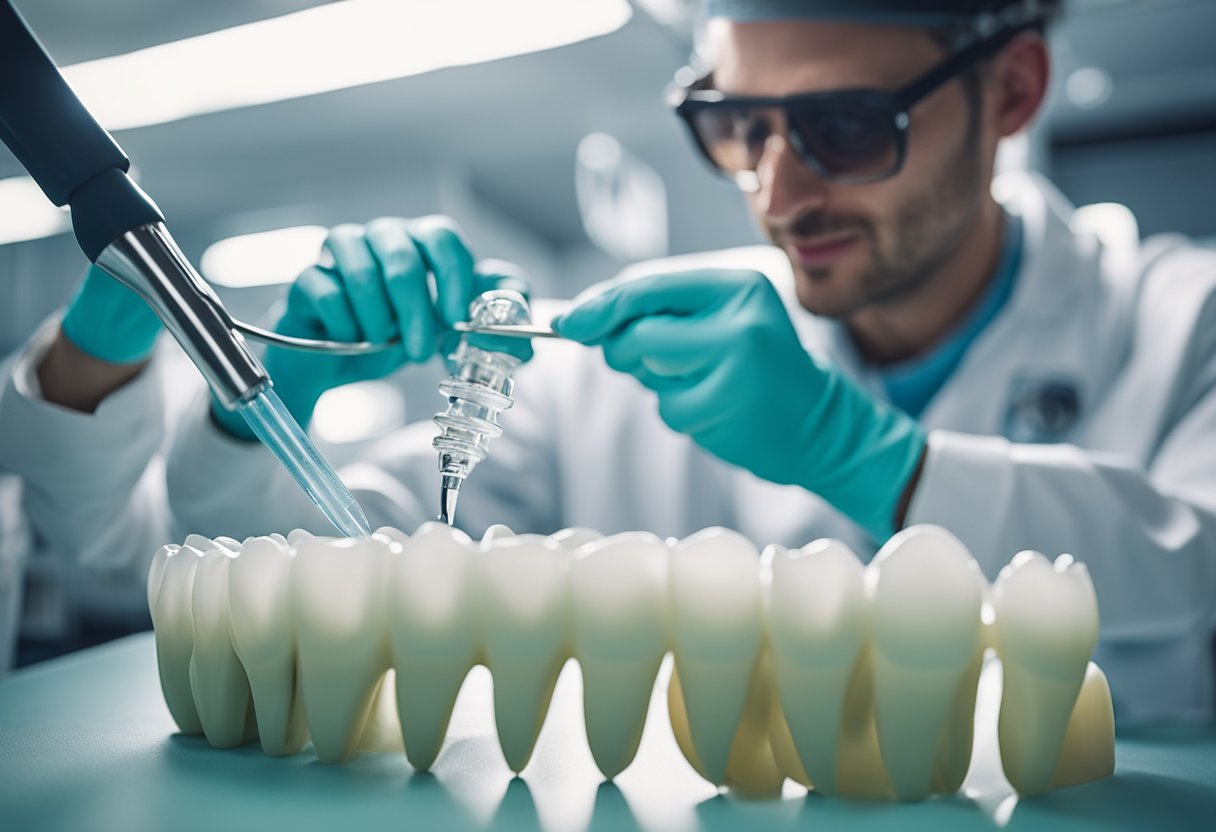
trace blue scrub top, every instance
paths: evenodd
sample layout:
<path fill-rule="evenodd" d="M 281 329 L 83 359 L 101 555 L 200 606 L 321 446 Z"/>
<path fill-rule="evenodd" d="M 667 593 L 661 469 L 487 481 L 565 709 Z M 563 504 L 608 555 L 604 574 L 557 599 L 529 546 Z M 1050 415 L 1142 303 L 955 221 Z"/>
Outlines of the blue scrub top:
<path fill-rule="evenodd" d="M 997 317 L 1012 294 L 1021 262 L 1022 244 L 1022 224 L 1020 218 L 1007 214 L 1002 252 L 993 277 L 980 299 L 942 342 L 924 355 L 878 369 L 876 373 L 884 388 L 891 403 L 913 417 L 919 418 L 924 409 L 957 368 L 969 347 L 989 324 Z"/>

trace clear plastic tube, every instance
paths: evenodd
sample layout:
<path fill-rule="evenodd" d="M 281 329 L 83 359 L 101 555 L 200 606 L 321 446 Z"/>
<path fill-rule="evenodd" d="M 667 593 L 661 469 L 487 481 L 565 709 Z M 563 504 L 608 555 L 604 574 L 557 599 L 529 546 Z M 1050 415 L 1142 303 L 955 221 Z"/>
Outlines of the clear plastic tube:
<path fill-rule="evenodd" d="M 371 534 L 369 522 L 354 497 L 341 481 L 337 474 L 307 437 L 281 400 L 271 388 L 267 387 L 256 396 L 240 406 L 240 412 L 254 433 L 288 470 L 296 481 L 336 528 L 348 537 L 365 537 Z"/>

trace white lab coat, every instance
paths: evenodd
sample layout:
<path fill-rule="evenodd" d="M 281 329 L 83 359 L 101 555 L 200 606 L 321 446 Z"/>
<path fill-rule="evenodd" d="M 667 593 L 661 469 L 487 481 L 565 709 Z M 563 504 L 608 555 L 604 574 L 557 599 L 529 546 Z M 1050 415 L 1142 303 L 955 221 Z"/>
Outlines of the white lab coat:
<path fill-rule="evenodd" d="M 41 396 L 36 369 L 57 334 L 59 315 L 53 315 L 35 333 L 25 346 L 3 366 L 3 385 L 0 389 L 0 674 L 8 667 L 17 633 L 21 561 L 36 562 L 56 613 L 52 627 L 68 624 L 75 615 L 86 614 L 113 620 L 139 620 L 146 605 L 145 577 L 152 553 L 169 535 L 164 472 L 165 404 L 157 360 L 133 382 L 106 398 L 92 415 L 49 404 Z"/>

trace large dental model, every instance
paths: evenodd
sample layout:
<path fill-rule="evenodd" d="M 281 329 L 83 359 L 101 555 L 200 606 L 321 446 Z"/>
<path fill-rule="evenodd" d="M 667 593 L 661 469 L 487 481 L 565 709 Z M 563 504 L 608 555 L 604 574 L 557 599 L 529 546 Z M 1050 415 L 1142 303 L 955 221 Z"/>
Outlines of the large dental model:
<path fill-rule="evenodd" d="M 545 537 L 493 527 L 479 544 L 447 525 L 429 522 L 409 536 L 388 527 L 363 540 L 320 538 L 303 532 L 237 540 L 194 536 L 157 552 L 147 579 L 161 681 L 167 706 L 183 734 L 204 734 L 213 747 L 233 747 L 258 737 L 266 755 L 296 754 L 310 737 L 318 759 L 339 762 L 362 748 L 389 748 L 385 733 L 399 733 L 411 765 L 427 770 L 441 751 L 455 700 L 467 672 L 480 662 L 493 673 L 495 721 L 504 758 L 516 773 L 528 765 L 562 666 L 573 657 L 582 669 L 587 740 L 597 766 L 610 779 L 627 767 L 636 755 L 660 663 L 669 651 L 675 663 L 667 693 L 671 727 L 688 762 L 707 780 L 753 795 L 778 795 L 786 776 L 827 795 L 912 801 L 958 789 L 971 761 L 977 683 L 985 650 L 992 647 L 1004 667 L 999 726 L 1000 759 L 1009 782 L 1024 795 L 1099 779 L 1113 773 L 1113 713 L 1105 676 L 1089 659 L 1097 638 L 1098 609 L 1088 571 L 1064 555 L 1053 564 L 1038 553 L 1019 553 L 990 587 L 961 541 L 936 526 L 911 527 L 892 538 L 867 567 L 840 541 L 818 540 L 796 551 L 769 545 L 760 557 L 750 540 L 725 529 L 708 529 L 675 543 L 638 531 L 607 537 L 576 528 Z"/>

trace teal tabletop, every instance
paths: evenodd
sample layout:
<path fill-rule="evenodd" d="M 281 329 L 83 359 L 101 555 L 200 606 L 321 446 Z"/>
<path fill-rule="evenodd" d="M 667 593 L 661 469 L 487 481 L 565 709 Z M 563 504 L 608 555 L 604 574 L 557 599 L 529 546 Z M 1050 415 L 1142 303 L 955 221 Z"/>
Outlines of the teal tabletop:
<path fill-rule="evenodd" d="M 1018 799 L 1001 774 L 994 744 L 995 689 L 982 681 L 975 758 L 962 791 L 917 804 L 874 804 L 819 797 L 789 783 L 781 799 L 745 800 L 718 791 L 695 775 L 678 752 L 664 713 L 659 685 L 638 758 L 614 783 L 604 783 L 587 750 L 581 710 L 581 679 L 573 662 L 564 671 L 533 760 L 519 779 L 511 776 L 498 749 L 490 708 L 491 680 L 484 668 L 474 669 L 461 693 L 447 743 L 432 774 L 414 773 L 401 752 L 364 753 L 342 766 L 319 763 L 309 749 L 290 758 L 264 758 L 256 743 L 236 750 L 213 750 L 201 738 L 178 735 L 160 696 L 152 637 L 147 633 L 25 669 L 0 682 L 0 830 L 30 832 L 41 830 L 322 830 L 370 828 L 435 830 L 492 828 L 564 830 L 871 829 L 1216 829 L 1216 725 L 1159 725 L 1120 734 L 1114 777 L 1032 799 Z"/>

